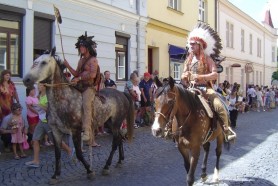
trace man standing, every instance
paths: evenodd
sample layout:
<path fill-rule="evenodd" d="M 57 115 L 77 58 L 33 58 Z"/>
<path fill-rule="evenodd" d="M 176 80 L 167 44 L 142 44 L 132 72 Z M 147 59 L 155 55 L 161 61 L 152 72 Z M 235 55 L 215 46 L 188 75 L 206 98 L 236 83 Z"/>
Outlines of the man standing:
<path fill-rule="evenodd" d="M 79 54 L 81 57 L 78 63 L 76 70 L 73 69 L 65 59 L 64 64 L 75 77 L 72 81 L 73 84 L 81 83 L 85 89 L 82 93 L 82 100 L 83 114 L 82 121 L 84 133 L 82 137 L 83 141 L 89 141 L 92 136 L 92 130 L 91 126 L 92 122 L 92 102 L 94 99 L 96 91 L 94 87 L 95 80 L 97 73 L 98 65 L 98 61 L 96 57 L 97 55 L 96 51 L 94 48 L 97 44 L 91 39 L 95 36 L 87 36 L 87 32 L 85 32 L 85 36 L 83 35 L 79 37 L 77 42 L 75 45 L 78 50 Z"/>
<path fill-rule="evenodd" d="M 214 61 L 211 56 L 218 56 L 222 48 L 221 41 L 219 37 L 215 31 L 207 25 L 203 23 L 199 23 L 199 25 L 190 33 L 188 41 L 191 50 L 187 59 L 184 66 L 184 71 L 181 78 L 185 84 L 192 83 L 198 88 L 206 91 L 209 100 L 212 104 L 214 109 L 217 113 L 226 135 L 227 139 L 233 139 L 237 136 L 235 134 L 229 126 L 228 116 L 228 112 L 224 107 L 221 101 L 215 92 L 212 85 L 212 81 L 217 80 L 217 69 Z M 208 41 L 214 41 L 213 43 L 209 43 Z M 231 131 L 233 135 L 229 135 Z"/>
<path fill-rule="evenodd" d="M 104 84 L 106 88 L 115 88 L 116 90 L 117 87 L 115 83 L 111 78 L 110 80 L 110 71 L 105 71 L 104 73 L 105 79 Z"/>
<path fill-rule="evenodd" d="M 141 121 L 144 118 L 145 125 L 149 125 L 151 118 L 150 114 L 151 108 L 151 101 L 150 96 L 151 98 L 151 92 L 150 92 L 152 84 L 153 81 L 152 81 L 150 73 L 146 72 L 144 74 L 144 79 L 139 83 L 139 87 L 141 92 L 141 113 L 140 111 Z"/>

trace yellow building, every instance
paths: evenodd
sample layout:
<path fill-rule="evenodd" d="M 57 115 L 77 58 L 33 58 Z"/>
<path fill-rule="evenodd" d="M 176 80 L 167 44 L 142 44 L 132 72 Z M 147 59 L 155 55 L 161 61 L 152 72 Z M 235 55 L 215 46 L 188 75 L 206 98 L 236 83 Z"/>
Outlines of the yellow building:
<path fill-rule="evenodd" d="M 179 81 L 183 68 L 183 64 L 186 53 L 185 52 L 185 48 L 188 34 L 194 27 L 198 21 L 208 22 L 213 29 L 215 26 L 215 1 L 201 0 L 181 1 L 183 0 L 147 0 L 147 14 L 149 21 L 146 28 L 146 67 L 145 71 L 152 73 L 156 70 L 159 72 L 159 77 L 167 77 L 170 75 Z"/>

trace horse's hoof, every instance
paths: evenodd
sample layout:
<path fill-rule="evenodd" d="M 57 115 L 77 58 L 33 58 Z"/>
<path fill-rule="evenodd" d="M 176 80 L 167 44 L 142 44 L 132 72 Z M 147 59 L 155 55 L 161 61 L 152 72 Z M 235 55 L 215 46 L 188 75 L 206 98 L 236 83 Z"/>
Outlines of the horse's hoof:
<path fill-rule="evenodd" d="M 122 168 L 123 166 L 123 164 L 121 163 L 117 163 L 115 167 L 118 168 Z"/>
<path fill-rule="evenodd" d="M 49 185 L 54 185 L 59 183 L 59 180 L 57 179 L 51 178 L 49 181 Z"/>
<path fill-rule="evenodd" d="M 212 181 L 212 183 L 216 184 L 219 183 L 219 178 L 213 178 Z"/>
<path fill-rule="evenodd" d="M 95 172 L 94 171 L 92 172 L 87 174 L 87 179 L 93 180 L 94 178 L 95 180 Z"/>
<path fill-rule="evenodd" d="M 107 169 L 103 169 L 102 171 L 102 175 L 106 176 L 109 175 L 110 171 Z"/>
<path fill-rule="evenodd" d="M 202 175 L 201 178 L 202 182 L 206 182 L 208 178 L 208 176 L 206 175 Z"/>

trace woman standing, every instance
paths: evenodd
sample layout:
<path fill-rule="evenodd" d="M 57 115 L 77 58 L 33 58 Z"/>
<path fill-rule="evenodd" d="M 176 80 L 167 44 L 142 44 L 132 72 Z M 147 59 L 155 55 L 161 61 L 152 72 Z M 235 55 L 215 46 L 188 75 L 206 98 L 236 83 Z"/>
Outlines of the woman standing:
<path fill-rule="evenodd" d="M 0 116 L 0 122 L 2 121 L 3 117 L 4 117 L 11 113 L 11 106 L 14 102 L 15 99 L 18 104 L 19 102 L 19 100 L 15 85 L 14 84 L 11 80 L 11 74 L 10 70 L 4 70 L 1 72 L 0 87 L 0 105 L 1 109 Z"/>
<path fill-rule="evenodd" d="M 139 78 L 137 77 L 136 73 L 131 73 L 130 78 L 131 79 L 127 82 L 124 90 L 125 92 L 130 94 L 133 100 L 134 104 L 135 111 L 134 113 L 134 117 L 136 120 L 136 117 L 139 111 L 140 107 L 141 96 L 141 92 L 139 86 L 138 87 L 139 82 Z M 139 127 L 135 122 L 134 124 L 134 128 L 139 128 Z"/>

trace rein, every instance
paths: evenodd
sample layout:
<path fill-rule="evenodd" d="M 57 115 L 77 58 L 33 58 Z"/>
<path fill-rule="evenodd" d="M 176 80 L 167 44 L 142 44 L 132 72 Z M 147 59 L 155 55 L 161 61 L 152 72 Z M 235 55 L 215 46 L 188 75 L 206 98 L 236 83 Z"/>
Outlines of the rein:
<path fill-rule="evenodd" d="M 63 86 L 72 86 L 72 84 L 70 83 L 58 83 L 54 84 L 44 83 L 43 85 L 47 87 L 58 87 L 62 85 Z"/>

